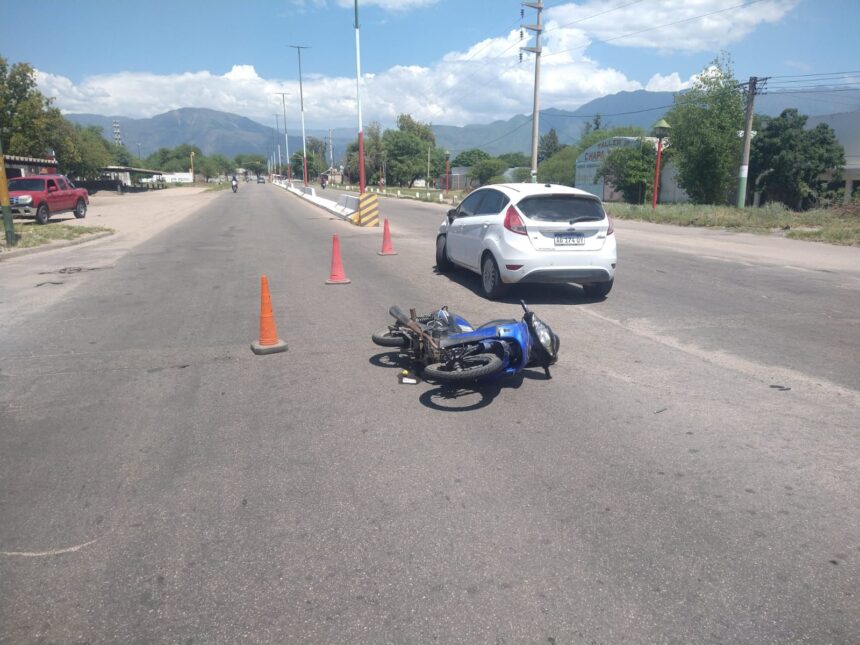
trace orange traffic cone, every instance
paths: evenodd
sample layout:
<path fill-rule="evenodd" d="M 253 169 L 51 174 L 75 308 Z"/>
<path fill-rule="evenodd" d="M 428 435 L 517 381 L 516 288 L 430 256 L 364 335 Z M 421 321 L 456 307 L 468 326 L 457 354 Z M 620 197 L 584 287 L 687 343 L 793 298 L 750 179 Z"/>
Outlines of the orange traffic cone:
<path fill-rule="evenodd" d="M 382 250 L 377 254 L 382 256 L 391 255 L 395 255 L 397 254 L 394 250 L 392 245 L 389 227 L 389 223 L 387 217 L 384 221 L 384 229 Z"/>
<path fill-rule="evenodd" d="M 260 355 L 282 352 L 287 350 L 287 344 L 278 337 L 274 318 L 272 310 L 267 277 L 264 274 L 261 278 L 261 293 L 260 326 L 259 341 L 255 341 L 251 343 L 251 348 L 254 353 Z"/>
<path fill-rule="evenodd" d="M 341 259 L 339 239 L 336 233 L 333 237 L 331 268 L 331 273 L 329 279 L 324 283 L 329 285 L 340 284 L 347 284 L 351 282 L 345 275 Z"/>

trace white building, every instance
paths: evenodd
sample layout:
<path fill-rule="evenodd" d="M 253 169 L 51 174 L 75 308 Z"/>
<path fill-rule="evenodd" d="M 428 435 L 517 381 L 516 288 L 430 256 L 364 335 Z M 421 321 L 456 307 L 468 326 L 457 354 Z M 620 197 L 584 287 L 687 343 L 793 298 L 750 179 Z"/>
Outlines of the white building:
<path fill-rule="evenodd" d="M 596 143 L 582 152 L 576 161 L 575 176 L 575 187 L 591 193 L 606 201 L 618 201 L 622 199 L 621 193 L 610 184 L 596 177 L 605 157 L 613 150 L 618 148 L 639 146 L 640 141 L 645 141 L 656 147 L 657 139 L 653 137 L 611 137 Z M 678 185 L 676 179 L 676 171 L 671 163 L 662 163 L 661 169 L 659 203 L 684 203 L 689 202 L 689 197 Z M 668 140 L 663 140 L 664 151 Z"/>

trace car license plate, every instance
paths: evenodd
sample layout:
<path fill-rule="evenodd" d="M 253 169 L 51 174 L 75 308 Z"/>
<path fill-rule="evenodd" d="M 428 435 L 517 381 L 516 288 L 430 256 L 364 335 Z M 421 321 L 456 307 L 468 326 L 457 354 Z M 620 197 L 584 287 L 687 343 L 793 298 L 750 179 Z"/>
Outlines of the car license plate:
<path fill-rule="evenodd" d="M 584 235 L 580 233 L 566 233 L 562 234 L 555 234 L 555 245 L 558 246 L 585 245 L 585 240 Z"/>

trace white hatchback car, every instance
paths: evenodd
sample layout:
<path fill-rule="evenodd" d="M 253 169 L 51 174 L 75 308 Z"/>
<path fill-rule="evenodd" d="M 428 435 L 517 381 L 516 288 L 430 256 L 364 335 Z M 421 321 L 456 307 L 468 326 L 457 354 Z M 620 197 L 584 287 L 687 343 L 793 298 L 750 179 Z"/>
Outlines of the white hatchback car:
<path fill-rule="evenodd" d="M 613 286 L 617 257 L 613 223 L 597 197 L 579 189 L 549 184 L 513 183 L 484 186 L 470 193 L 456 209 L 452 209 L 439 228 L 436 243 L 436 264 L 439 271 L 444 272 L 457 265 L 479 273 L 484 294 L 490 298 L 500 297 L 506 284 L 572 282 L 582 286 L 588 296 L 605 297 Z"/>

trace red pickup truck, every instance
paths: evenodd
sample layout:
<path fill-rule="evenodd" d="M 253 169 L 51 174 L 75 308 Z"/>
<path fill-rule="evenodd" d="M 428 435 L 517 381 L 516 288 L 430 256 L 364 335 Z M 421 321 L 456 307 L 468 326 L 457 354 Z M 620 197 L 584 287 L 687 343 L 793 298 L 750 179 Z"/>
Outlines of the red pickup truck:
<path fill-rule="evenodd" d="M 89 199 L 87 189 L 77 188 L 65 175 L 34 175 L 10 179 L 8 184 L 11 208 L 13 216 L 34 216 L 38 224 L 46 224 L 52 215 L 61 212 L 72 212 L 76 218 L 85 218 Z"/>

